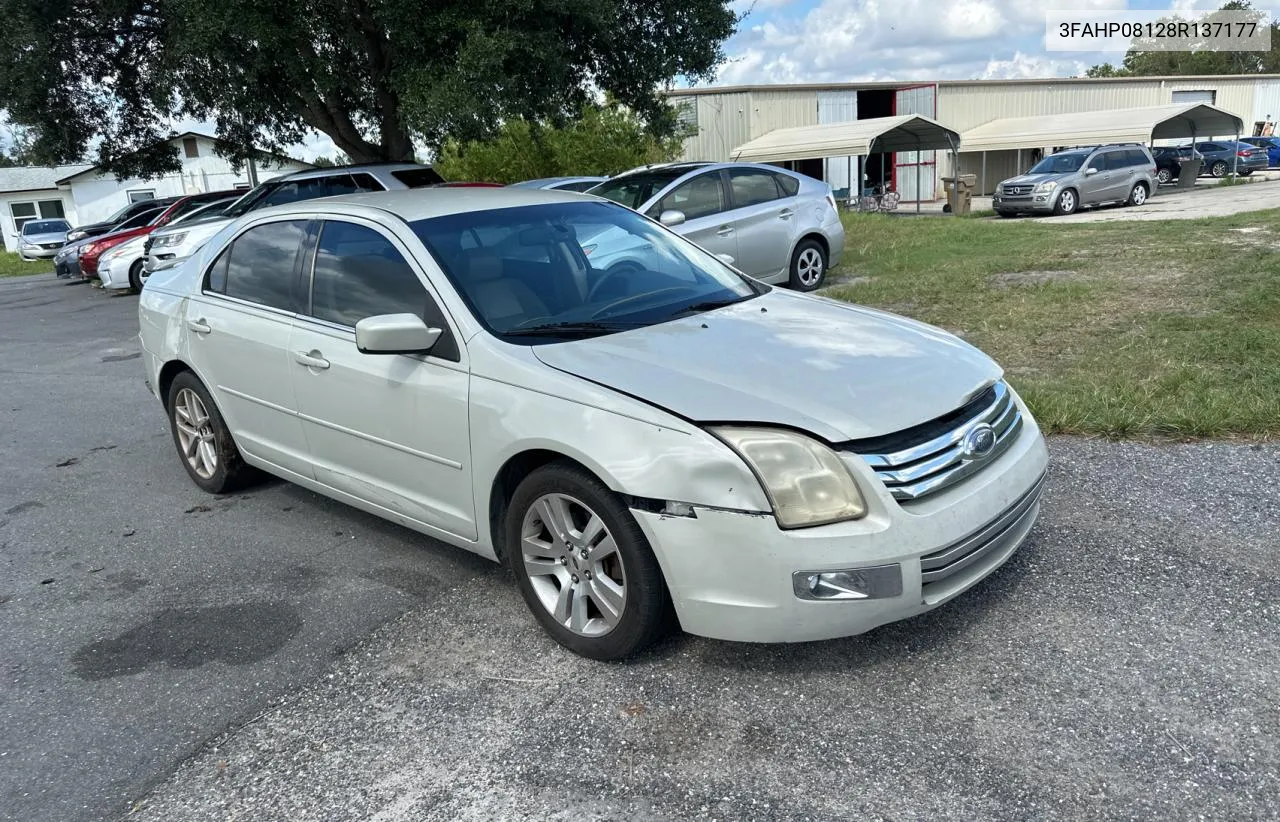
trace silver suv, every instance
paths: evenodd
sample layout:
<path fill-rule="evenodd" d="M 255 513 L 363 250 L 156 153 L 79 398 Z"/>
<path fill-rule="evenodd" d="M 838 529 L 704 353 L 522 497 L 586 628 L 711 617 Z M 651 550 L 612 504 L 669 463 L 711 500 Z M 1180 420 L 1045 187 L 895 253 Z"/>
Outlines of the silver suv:
<path fill-rule="evenodd" d="M 197 221 L 188 221 L 151 233 L 144 246 L 144 267 L 147 274 L 176 264 L 191 255 L 220 230 L 242 214 L 261 208 L 299 201 L 347 194 L 407 189 L 442 184 L 444 180 L 430 167 L 413 163 L 390 162 L 358 165 L 318 168 L 289 174 L 267 180 L 248 192 L 218 216 Z"/>
<path fill-rule="evenodd" d="M 999 184 L 993 197 L 993 207 L 1001 217 L 1012 217 L 1025 213 L 1071 214 L 1080 207 L 1112 203 L 1142 205 L 1157 190 L 1156 163 L 1147 147 L 1140 144 L 1124 144 L 1072 149 L 1047 156 L 1034 165 L 1027 174 L 1005 180 Z"/>
<path fill-rule="evenodd" d="M 736 269 L 752 277 L 769 283 L 785 283 L 798 290 L 810 292 L 821 285 L 829 268 L 837 264 L 844 249 L 844 231 L 829 184 L 773 166 L 751 164 L 682 162 L 646 167 L 620 174 L 587 191 L 641 212 L 721 258 L 731 258 Z"/>

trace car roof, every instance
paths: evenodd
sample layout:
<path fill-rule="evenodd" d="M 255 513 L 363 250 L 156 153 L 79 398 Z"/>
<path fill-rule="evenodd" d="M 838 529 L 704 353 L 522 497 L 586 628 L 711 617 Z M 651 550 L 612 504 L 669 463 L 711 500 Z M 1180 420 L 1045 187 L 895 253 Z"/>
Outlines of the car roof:
<path fill-rule="evenodd" d="M 393 214 L 408 222 L 461 213 L 546 204 L 591 201 L 605 203 L 610 201 L 580 193 L 529 187 L 440 187 L 390 191 L 337 196 L 300 201 L 250 212 L 254 215 L 292 213 L 313 214 L 318 212 L 364 214 L 371 209 Z"/>
<path fill-rule="evenodd" d="M 358 170 L 371 171 L 375 170 L 392 171 L 424 169 L 432 167 L 412 162 L 378 162 L 338 166 L 322 167 L 295 172 L 272 179 L 276 181 L 320 178 L 337 174 L 353 172 Z"/>

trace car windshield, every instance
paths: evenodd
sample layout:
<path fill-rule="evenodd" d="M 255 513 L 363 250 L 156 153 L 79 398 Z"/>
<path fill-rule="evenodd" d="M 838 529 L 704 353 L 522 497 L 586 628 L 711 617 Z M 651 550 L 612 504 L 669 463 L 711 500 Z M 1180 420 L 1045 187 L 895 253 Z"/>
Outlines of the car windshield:
<path fill-rule="evenodd" d="M 29 221 L 23 225 L 21 234 L 30 235 L 46 234 L 64 232 L 68 230 L 69 226 L 67 222 L 63 220 L 46 220 L 42 221 Z"/>
<path fill-rule="evenodd" d="M 693 170 L 692 166 L 683 166 L 675 168 L 659 169 L 627 175 L 608 180 L 588 190 L 588 193 L 608 199 L 633 209 L 637 209 L 672 182 Z"/>
<path fill-rule="evenodd" d="M 1078 172 L 1089 154 L 1082 152 L 1072 152 L 1052 155 L 1044 158 L 1033 166 L 1029 173 L 1034 174 L 1061 174 Z"/>
<path fill-rule="evenodd" d="M 630 210 L 597 201 L 550 204 L 461 213 L 418 221 L 410 224 L 478 319 L 494 334 L 518 343 L 601 335 L 654 324 L 755 297 L 769 289 L 738 274 L 714 256 Z"/>
<path fill-rule="evenodd" d="M 199 205 L 200 206 L 169 221 L 170 226 L 182 223 L 189 223 L 223 216 L 232 204 L 238 201 L 239 197 L 229 197 L 229 198 Z"/>
<path fill-rule="evenodd" d="M 124 231 L 149 225 L 155 219 L 163 213 L 166 208 L 160 207 L 141 212 L 115 227 L 114 231 Z"/>

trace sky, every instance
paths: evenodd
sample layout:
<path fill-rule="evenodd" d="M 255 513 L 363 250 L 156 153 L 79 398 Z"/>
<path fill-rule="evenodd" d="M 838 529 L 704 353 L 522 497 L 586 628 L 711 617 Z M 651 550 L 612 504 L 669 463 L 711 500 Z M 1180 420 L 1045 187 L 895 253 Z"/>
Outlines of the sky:
<path fill-rule="evenodd" d="M 1044 47 L 1045 9 L 1080 9 L 1082 23 L 1092 9 L 1206 11 L 1221 7 L 1222 0 L 936 0 L 733 0 L 731 6 L 743 17 L 735 34 L 725 43 L 726 62 L 709 85 L 959 79 L 1000 79 L 1082 75 L 1090 66 L 1103 62 L 1119 63 L 1124 53 L 1047 52 Z M 1254 0 L 1253 6 L 1280 19 L 1280 0 Z"/>

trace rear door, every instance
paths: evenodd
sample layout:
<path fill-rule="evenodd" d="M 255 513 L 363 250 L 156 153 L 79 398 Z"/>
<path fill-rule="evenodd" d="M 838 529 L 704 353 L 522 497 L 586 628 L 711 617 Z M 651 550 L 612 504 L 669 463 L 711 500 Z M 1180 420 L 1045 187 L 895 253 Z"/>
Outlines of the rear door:
<path fill-rule="evenodd" d="M 471 478 L 468 408 L 469 379 L 457 333 L 439 307 L 440 302 L 404 242 L 377 225 L 356 218 L 326 219 L 316 241 L 307 306 L 296 319 L 289 347 L 289 371 L 298 400 L 299 416 L 318 481 L 374 506 L 469 540 L 477 537 Z M 445 332 L 428 354 L 390 355 L 363 354 L 356 348 L 354 325 L 367 316 L 412 312 Z"/>
<path fill-rule="evenodd" d="M 1145 156 L 1138 149 L 1124 149 L 1111 151 L 1108 156 L 1108 167 L 1111 172 L 1111 185 L 1108 190 L 1108 199 L 1127 199 L 1138 178 L 1139 164 L 1145 164 Z"/>
<path fill-rule="evenodd" d="M 192 367 L 209 387 L 241 450 L 301 476 L 312 477 L 294 394 L 289 342 L 294 316 L 301 306 L 300 259 L 308 221 L 295 219 L 260 223 L 239 234 L 220 254 L 206 272 L 202 292 L 187 301 L 185 327 Z"/>
<path fill-rule="evenodd" d="M 656 220 L 665 211 L 674 210 L 684 213 L 685 222 L 674 229 L 675 231 L 713 254 L 727 254 L 737 260 L 739 255 L 738 236 L 728 213 L 729 201 L 723 176 L 719 170 L 711 170 L 697 175 L 679 184 L 662 196 L 658 203 L 645 213 Z"/>
<path fill-rule="evenodd" d="M 787 271 L 798 222 L 796 197 L 786 195 L 779 185 L 775 175 L 762 169 L 742 168 L 727 170 L 731 200 L 731 211 L 726 215 L 737 236 L 738 253 L 735 266 L 750 276 L 768 279 Z"/>

